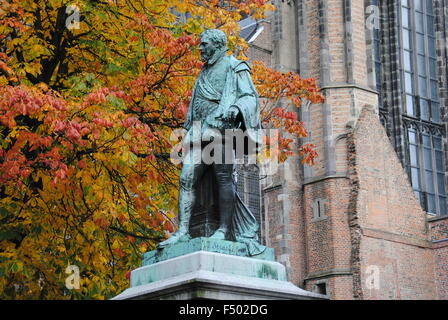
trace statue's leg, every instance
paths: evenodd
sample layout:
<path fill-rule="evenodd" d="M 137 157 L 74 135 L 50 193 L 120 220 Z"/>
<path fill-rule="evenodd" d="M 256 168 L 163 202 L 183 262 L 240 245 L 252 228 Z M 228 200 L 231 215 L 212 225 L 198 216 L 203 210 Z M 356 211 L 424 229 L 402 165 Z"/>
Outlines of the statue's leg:
<path fill-rule="evenodd" d="M 173 234 L 170 238 L 158 244 L 159 248 L 181 241 L 186 241 L 190 239 L 189 231 L 189 227 L 191 215 L 194 208 L 196 198 L 195 191 L 195 187 L 197 183 L 202 177 L 207 166 L 197 159 L 195 162 L 188 162 L 184 161 L 179 181 L 180 182 L 178 207 L 179 211 L 179 228 L 177 232 Z"/>
<path fill-rule="evenodd" d="M 219 201 L 220 221 L 220 225 L 218 229 L 212 236 L 212 238 L 219 239 L 225 239 L 228 232 L 229 232 L 234 211 L 235 204 L 236 200 L 236 190 L 233 178 L 234 164 L 227 164 L 214 164 L 214 170 L 218 187 Z"/>

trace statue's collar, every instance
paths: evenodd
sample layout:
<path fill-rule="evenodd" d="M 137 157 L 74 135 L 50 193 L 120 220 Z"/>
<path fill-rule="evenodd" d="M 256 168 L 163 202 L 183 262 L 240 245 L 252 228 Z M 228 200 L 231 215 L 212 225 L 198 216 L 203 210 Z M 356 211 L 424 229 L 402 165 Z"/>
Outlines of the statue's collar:
<path fill-rule="evenodd" d="M 227 48 L 222 48 L 224 49 L 218 50 L 216 51 L 212 57 L 208 60 L 206 65 L 208 66 L 212 66 L 214 64 L 219 60 L 224 57 L 225 57 L 228 50 Z"/>

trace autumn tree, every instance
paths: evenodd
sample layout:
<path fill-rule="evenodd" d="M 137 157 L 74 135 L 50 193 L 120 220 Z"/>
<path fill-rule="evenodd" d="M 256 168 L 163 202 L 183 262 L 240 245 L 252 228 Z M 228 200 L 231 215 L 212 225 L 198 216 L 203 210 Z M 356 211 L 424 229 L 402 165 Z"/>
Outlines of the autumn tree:
<path fill-rule="evenodd" d="M 31 298 L 102 299 L 116 295 L 127 287 L 129 271 L 139 265 L 142 253 L 152 249 L 175 228 L 172 219 L 176 213 L 178 167 L 168 160 L 174 142 L 169 139 L 172 130 L 182 127 L 195 79 L 201 67 L 197 48 L 200 33 L 206 28 L 218 27 L 229 35 L 230 51 L 243 58 L 247 44 L 238 35 L 238 22 L 245 13 L 259 19 L 273 7 L 265 0 L 234 1 L 126 0 L 83 1 L 41 0 L 9 0 L 0 2 L 0 295 L 3 299 Z M 273 112 L 266 112 L 265 122 L 284 127 L 286 131 L 299 137 L 306 136 L 306 131 L 294 113 L 283 111 L 275 102 L 284 99 L 298 107 L 304 98 L 316 103 L 322 100 L 313 80 L 302 80 L 298 75 L 277 73 L 260 64 L 254 64 L 254 80 L 260 93 L 270 101 Z M 80 290 L 68 290 L 65 285 L 66 269 L 69 265 L 77 265 L 81 272 Z M 309 145 L 299 150 L 308 163 L 316 156 Z M 290 153 L 288 139 L 281 146 Z M 76 20 L 79 11 L 79 26 Z"/>

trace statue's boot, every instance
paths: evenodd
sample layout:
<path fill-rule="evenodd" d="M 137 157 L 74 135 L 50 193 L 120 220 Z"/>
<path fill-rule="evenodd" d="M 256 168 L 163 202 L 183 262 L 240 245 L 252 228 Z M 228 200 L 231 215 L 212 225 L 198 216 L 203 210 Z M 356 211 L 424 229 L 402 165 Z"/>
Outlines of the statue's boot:
<path fill-rule="evenodd" d="M 189 228 L 191 213 L 193 209 L 194 203 L 194 196 L 195 196 L 193 191 L 187 191 L 181 189 L 179 196 L 179 227 L 178 231 L 173 234 L 170 238 L 162 242 L 157 245 L 158 248 L 163 248 L 169 245 L 190 240 L 192 238 L 189 234 Z"/>
<path fill-rule="evenodd" d="M 234 209 L 234 201 L 232 201 L 228 199 L 224 200 L 225 199 L 220 199 L 220 226 L 210 238 L 221 240 L 225 240 L 228 232 L 229 232 L 231 224 L 231 220 L 233 215 Z"/>
<path fill-rule="evenodd" d="M 225 240 L 226 238 L 227 230 L 223 229 L 222 230 L 221 227 L 215 231 L 215 233 L 209 238 L 220 240 Z"/>
<path fill-rule="evenodd" d="M 187 241 L 191 239 L 191 237 L 184 227 L 181 226 L 176 233 L 175 233 L 168 239 L 162 242 L 157 245 L 158 248 L 163 248 L 168 246 L 179 242 L 183 242 Z"/>

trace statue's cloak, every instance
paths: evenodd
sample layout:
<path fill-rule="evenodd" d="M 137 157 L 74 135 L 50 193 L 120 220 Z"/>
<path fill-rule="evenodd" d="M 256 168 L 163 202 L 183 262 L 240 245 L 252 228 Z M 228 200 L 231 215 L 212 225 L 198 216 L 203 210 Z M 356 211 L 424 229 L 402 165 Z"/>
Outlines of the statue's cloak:
<path fill-rule="evenodd" d="M 222 94 L 218 94 L 216 89 L 207 83 L 197 81 L 193 90 L 192 97 L 184 126 L 188 133 L 186 134 L 192 137 L 193 117 L 193 103 L 197 90 L 205 91 L 210 93 L 210 100 L 220 101 L 218 107 L 206 117 L 206 120 L 202 122 L 202 132 L 208 128 L 215 128 L 219 129 L 226 128 L 226 124 L 219 116 L 225 115 L 231 106 L 237 107 L 241 111 L 237 120 L 238 125 L 258 147 L 261 141 L 260 136 L 261 123 L 260 118 L 260 110 L 257 93 L 251 78 L 249 65 L 244 61 L 238 60 L 232 56 L 227 56 L 222 59 L 227 59 L 226 76 L 225 85 L 223 89 Z M 267 248 L 259 243 L 258 235 L 259 225 L 256 219 L 250 210 L 243 202 L 237 192 L 232 224 L 231 233 L 232 240 L 246 244 L 248 251 L 251 256 L 257 255 L 263 252 Z M 214 196 L 211 188 L 202 191 L 208 193 L 205 199 L 210 199 Z M 203 177 L 197 188 L 201 189 L 201 183 L 208 177 Z M 206 174 L 212 174 L 212 170 L 207 170 Z M 235 174 L 234 176 L 234 185 L 236 190 Z"/>
<path fill-rule="evenodd" d="M 199 84 L 208 94 L 210 100 L 215 100 L 220 101 L 219 107 L 208 115 L 202 125 L 202 129 L 211 128 L 215 128 L 219 129 L 226 128 L 226 124 L 219 117 L 224 114 L 226 114 L 228 109 L 232 106 L 237 107 L 240 111 L 241 118 L 239 119 L 241 124 L 241 129 L 245 131 L 252 140 L 258 144 L 261 144 L 260 133 L 261 126 L 260 115 L 260 111 L 258 95 L 251 78 L 249 65 L 244 61 L 238 60 L 232 56 L 226 56 L 227 64 L 226 79 L 224 89 L 220 95 L 209 83 L 197 81 L 194 87 L 184 127 L 191 135 L 191 131 L 193 123 L 193 103 Z"/>

